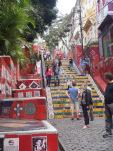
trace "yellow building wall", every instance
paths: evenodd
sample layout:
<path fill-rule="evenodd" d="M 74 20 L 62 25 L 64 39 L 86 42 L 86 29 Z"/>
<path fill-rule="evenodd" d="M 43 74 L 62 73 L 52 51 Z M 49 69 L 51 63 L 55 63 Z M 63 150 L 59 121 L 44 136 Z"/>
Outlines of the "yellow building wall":
<path fill-rule="evenodd" d="M 96 8 L 97 0 L 81 0 L 81 4 L 82 16 L 82 21 L 83 27 L 87 25 L 85 24 L 88 24 L 88 20 L 90 20 L 92 24 L 87 32 L 85 31 L 83 31 L 84 39 L 84 44 L 85 46 L 90 39 L 91 39 L 95 40 L 93 39 L 97 39 L 98 35 L 97 28 L 96 13 Z"/>

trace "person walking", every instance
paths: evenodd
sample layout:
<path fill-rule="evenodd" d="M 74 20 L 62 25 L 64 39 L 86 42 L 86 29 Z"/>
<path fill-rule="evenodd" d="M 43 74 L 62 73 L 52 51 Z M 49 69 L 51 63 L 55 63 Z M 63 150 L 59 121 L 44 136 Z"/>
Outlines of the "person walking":
<path fill-rule="evenodd" d="M 106 138 L 112 135 L 112 122 L 113 108 L 113 77 L 112 73 L 108 72 L 104 74 L 104 77 L 107 84 L 106 89 L 104 94 L 105 102 L 105 129 L 106 131 L 104 135 L 102 136 L 105 138 Z"/>
<path fill-rule="evenodd" d="M 71 57 L 69 60 L 69 69 L 72 70 L 73 66 L 73 59 Z"/>
<path fill-rule="evenodd" d="M 72 118 L 70 119 L 74 120 L 74 109 L 76 109 L 76 117 L 78 121 L 80 118 L 80 114 L 79 103 L 78 99 L 79 95 L 79 90 L 80 89 L 76 88 L 76 82 L 74 81 L 72 81 L 72 85 L 73 86 L 69 87 L 67 95 L 70 99 L 70 103 L 71 107 L 70 106 L 71 110 L 71 114 Z"/>
<path fill-rule="evenodd" d="M 67 80 L 67 89 L 68 91 L 70 87 L 71 89 L 72 85 L 72 81 L 68 79 Z"/>
<path fill-rule="evenodd" d="M 91 92 L 90 86 L 89 88 L 86 83 L 83 88 L 82 97 L 81 104 L 83 112 L 84 119 L 85 125 L 84 124 L 83 129 L 85 129 L 89 127 L 89 118 L 88 109 L 89 109 L 91 120 L 93 120 L 94 119 L 93 114 L 93 106 Z"/>
<path fill-rule="evenodd" d="M 87 63 L 84 57 L 80 60 L 81 73 L 81 74 L 85 76 L 86 74 L 86 65 Z"/>
<path fill-rule="evenodd" d="M 86 63 L 85 72 L 86 74 L 90 74 L 91 73 L 90 66 L 91 62 L 90 64 L 90 59 L 87 55 L 85 58 Z"/>
<path fill-rule="evenodd" d="M 55 86 L 59 86 L 60 84 L 60 68 L 57 64 L 54 70 L 54 80 Z"/>
<path fill-rule="evenodd" d="M 90 121 L 94 121 L 93 107 L 92 94 L 92 90 L 90 86 L 89 86 L 87 82 L 86 83 L 86 88 L 87 92 L 91 93 L 90 94 L 90 98 L 88 99 L 92 99 L 88 102 L 90 102 L 88 107 L 89 109 L 89 115 Z"/>
<path fill-rule="evenodd" d="M 58 66 L 61 67 L 62 65 L 61 59 L 59 59 L 58 62 Z"/>
<path fill-rule="evenodd" d="M 50 86 L 52 74 L 52 69 L 48 66 L 45 73 L 46 76 L 47 86 L 51 87 Z"/>

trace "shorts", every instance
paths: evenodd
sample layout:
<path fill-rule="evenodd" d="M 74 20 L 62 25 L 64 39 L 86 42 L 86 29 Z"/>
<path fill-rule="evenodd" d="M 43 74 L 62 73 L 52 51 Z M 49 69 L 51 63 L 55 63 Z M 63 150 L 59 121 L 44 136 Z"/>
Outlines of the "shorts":
<path fill-rule="evenodd" d="M 78 101 L 77 97 L 76 99 L 72 99 L 71 97 L 71 103 L 74 104 L 77 102 L 78 102 Z"/>
<path fill-rule="evenodd" d="M 75 101 L 71 102 L 71 109 L 72 111 L 75 107 L 77 113 L 81 112 L 80 111 L 80 107 L 78 106 L 80 106 L 78 101 Z"/>

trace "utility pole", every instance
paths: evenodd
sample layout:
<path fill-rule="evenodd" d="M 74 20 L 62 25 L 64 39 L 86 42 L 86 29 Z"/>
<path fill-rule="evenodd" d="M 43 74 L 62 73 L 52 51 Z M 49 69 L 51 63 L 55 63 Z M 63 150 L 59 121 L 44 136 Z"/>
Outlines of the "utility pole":
<path fill-rule="evenodd" d="M 80 29 L 81 39 L 81 43 L 82 51 L 84 54 L 84 50 L 83 39 L 83 30 L 82 17 L 82 13 L 81 4 L 81 0 L 77 0 L 79 1 L 79 11 L 78 9 L 79 15 L 79 21 Z"/>

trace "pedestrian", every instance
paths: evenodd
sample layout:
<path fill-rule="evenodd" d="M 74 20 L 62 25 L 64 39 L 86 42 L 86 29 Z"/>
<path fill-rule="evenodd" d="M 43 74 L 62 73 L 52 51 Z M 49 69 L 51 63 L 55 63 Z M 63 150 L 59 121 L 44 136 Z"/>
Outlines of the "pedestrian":
<path fill-rule="evenodd" d="M 52 70 L 51 67 L 48 66 L 45 73 L 46 76 L 47 86 L 51 87 L 50 86 L 52 74 Z"/>
<path fill-rule="evenodd" d="M 71 57 L 69 60 L 69 69 L 72 70 L 73 66 L 73 59 Z"/>
<path fill-rule="evenodd" d="M 78 121 L 80 118 L 80 114 L 79 103 L 78 99 L 79 95 L 79 90 L 76 86 L 76 82 L 74 81 L 72 81 L 72 86 L 70 87 L 69 88 L 67 95 L 70 99 L 70 103 L 71 107 L 70 105 L 71 113 L 72 118 L 70 119 L 74 120 L 74 109 L 76 109 L 76 117 Z"/>
<path fill-rule="evenodd" d="M 55 86 L 59 86 L 60 84 L 60 66 L 59 68 L 58 63 L 55 67 L 53 73 L 54 71 L 54 82 Z"/>
<path fill-rule="evenodd" d="M 58 66 L 61 67 L 62 65 L 61 59 L 58 59 Z"/>
<path fill-rule="evenodd" d="M 88 93 L 89 91 L 90 95 L 91 98 L 88 99 L 92 99 L 89 101 L 90 103 L 88 107 L 89 109 L 89 113 L 90 121 L 94 121 L 93 107 L 92 93 L 92 89 L 91 88 L 88 84 L 86 81 L 86 89 Z"/>
<path fill-rule="evenodd" d="M 58 65 L 59 61 L 59 57 L 57 55 L 55 59 L 56 60 L 54 60 L 56 65 Z"/>
<path fill-rule="evenodd" d="M 87 63 L 84 57 L 80 60 L 80 64 L 81 70 L 82 75 L 86 75 L 86 65 Z"/>
<path fill-rule="evenodd" d="M 44 61 L 48 60 L 47 59 L 46 53 L 44 53 L 43 58 L 44 56 Z"/>
<path fill-rule="evenodd" d="M 68 79 L 67 80 L 67 89 L 68 91 L 70 87 L 71 89 L 72 85 L 72 81 Z"/>
<path fill-rule="evenodd" d="M 87 55 L 85 58 L 86 63 L 85 72 L 85 73 L 90 74 L 91 73 L 90 70 L 90 59 Z"/>
<path fill-rule="evenodd" d="M 56 60 L 53 60 L 52 64 L 52 68 L 53 74 L 55 71 L 55 67 L 56 69 L 57 63 L 54 61 Z"/>
<path fill-rule="evenodd" d="M 89 118 L 91 118 L 91 120 L 94 120 L 93 113 L 93 105 L 91 92 L 91 88 L 87 86 L 87 85 L 86 83 L 83 87 L 83 89 L 81 103 L 82 108 L 83 112 L 84 119 L 85 125 L 84 124 L 83 129 L 85 129 L 89 127 Z M 89 109 L 90 116 L 89 117 L 88 110 Z"/>
<path fill-rule="evenodd" d="M 104 77 L 107 84 L 104 96 L 105 100 L 105 127 L 106 133 L 102 136 L 105 138 L 106 138 L 112 135 L 112 122 L 113 108 L 113 77 L 112 73 L 108 72 L 104 74 Z"/>

